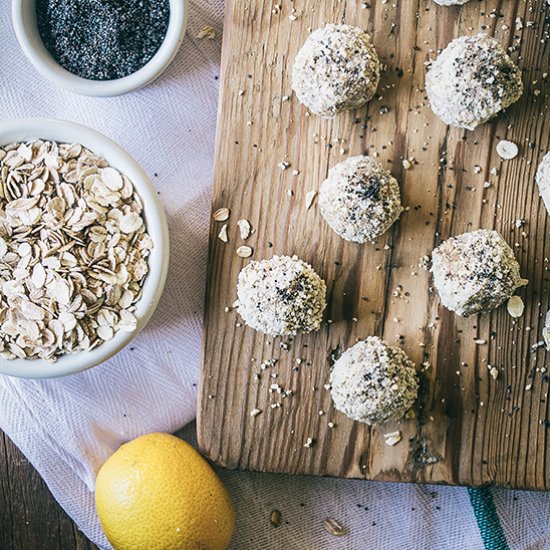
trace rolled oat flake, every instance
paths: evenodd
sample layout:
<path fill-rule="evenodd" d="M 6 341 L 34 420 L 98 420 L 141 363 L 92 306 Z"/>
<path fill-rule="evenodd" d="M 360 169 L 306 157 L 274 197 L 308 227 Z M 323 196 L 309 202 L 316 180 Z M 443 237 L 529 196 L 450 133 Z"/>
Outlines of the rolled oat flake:
<path fill-rule="evenodd" d="M 497 144 L 496 149 L 497 153 L 502 159 L 507 160 L 511 160 L 515 158 L 519 153 L 519 149 L 517 145 L 513 142 L 506 140 L 502 140 Z"/>
<path fill-rule="evenodd" d="M 136 72 L 149 62 L 161 46 L 167 31 L 170 13 L 169 0 L 36 0 L 36 9 L 38 30 L 45 47 L 59 64 L 73 74 L 91 80 L 110 80 L 122 78 Z"/>
<path fill-rule="evenodd" d="M 117 332 L 134 332 L 139 324 L 136 309 L 149 268 L 149 255 L 155 244 L 147 232 L 142 200 L 131 181 L 101 157 L 77 143 L 59 143 L 37 140 L 31 142 L 10 144 L 0 147 L 0 171 L 4 182 L 0 206 L 2 213 L 0 221 L 0 357 L 4 359 L 42 359 L 52 363 L 64 355 L 92 350 L 115 337 Z"/>

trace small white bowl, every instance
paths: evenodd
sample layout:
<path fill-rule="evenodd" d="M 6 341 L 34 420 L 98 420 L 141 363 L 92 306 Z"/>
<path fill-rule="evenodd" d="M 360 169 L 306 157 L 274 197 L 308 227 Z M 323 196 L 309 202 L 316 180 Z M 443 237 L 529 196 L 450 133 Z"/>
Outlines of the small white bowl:
<path fill-rule="evenodd" d="M 163 290 L 168 270 L 169 248 L 168 227 L 163 208 L 156 191 L 146 174 L 134 159 L 116 143 L 98 132 L 80 124 L 50 119 L 22 119 L 0 123 L 0 145 L 37 139 L 71 143 L 80 143 L 94 152 L 103 156 L 110 164 L 128 177 L 143 200 L 145 218 L 148 232 L 154 243 L 154 247 L 149 258 L 149 273 L 144 283 L 142 296 L 136 304 L 137 329 L 130 333 L 121 331 L 117 332 L 112 340 L 105 342 L 93 350 L 78 352 L 62 356 L 54 364 L 41 359 L 17 359 L 11 360 L 0 358 L 0 374 L 26 378 L 51 378 L 75 373 L 95 366 L 109 359 L 129 343 L 144 327 L 155 310 Z"/>
<path fill-rule="evenodd" d="M 24 53 L 37 70 L 45 77 L 60 87 L 82 95 L 105 97 L 121 95 L 141 88 L 153 81 L 167 68 L 177 53 L 184 38 L 187 21 L 187 0 L 170 0 L 170 17 L 166 36 L 160 48 L 150 61 L 138 71 L 128 76 L 113 80 L 98 81 L 86 79 L 73 74 L 62 67 L 45 48 L 38 30 L 36 20 L 35 0 L 12 0 L 12 16 L 15 32 L 20 45 Z"/>

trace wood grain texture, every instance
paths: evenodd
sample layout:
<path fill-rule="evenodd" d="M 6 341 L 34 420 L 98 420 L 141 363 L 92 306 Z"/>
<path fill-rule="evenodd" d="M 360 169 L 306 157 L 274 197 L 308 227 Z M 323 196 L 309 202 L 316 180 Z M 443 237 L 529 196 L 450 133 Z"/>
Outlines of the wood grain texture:
<path fill-rule="evenodd" d="M 90 543 L 56 502 L 40 476 L 19 450 L 5 435 L 0 432 L 0 549 L 5 550 L 97 550 L 96 546 Z"/>
<path fill-rule="evenodd" d="M 544 350 L 531 348 L 539 341 L 548 304 L 548 217 L 533 180 L 537 164 L 550 146 L 550 117 L 547 99 L 548 83 L 543 79 L 550 55 L 546 2 L 534 0 L 474 0 L 462 8 L 443 8 L 428 0 L 387 2 L 372 0 L 364 10 L 358 0 L 284 2 L 279 13 L 274 3 L 261 0 L 229 0 L 227 7 L 213 200 L 213 208 L 231 208 L 228 245 L 215 238 L 222 225 L 212 221 L 209 259 L 204 351 L 198 419 L 199 444 L 213 461 L 228 468 L 401 481 L 476 485 L 491 484 L 534 489 L 549 489 L 548 378 L 536 369 L 548 364 Z M 511 54 L 522 68 L 526 91 L 522 100 L 494 121 L 472 132 L 450 129 L 432 115 L 423 89 L 426 63 L 454 37 L 484 30 L 508 47 L 521 43 Z M 326 325 L 317 333 L 292 339 L 290 351 L 281 350 L 280 341 L 243 327 L 236 311 L 224 312 L 235 300 L 237 274 L 247 262 L 234 253 L 241 243 L 235 221 L 246 217 L 257 231 L 246 243 L 254 247 L 253 260 L 292 253 L 311 263 L 327 282 L 329 297 Z M 520 292 L 527 305 L 524 316 L 515 323 L 504 307 L 478 318 L 462 319 L 443 309 L 430 287 L 430 275 L 418 268 L 418 261 L 444 238 L 481 227 L 498 229 L 513 247 L 529 285 Z M 293 58 L 311 30 L 329 22 L 343 22 L 367 28 L 386 67 L 379 90 L 381 96 L 362 109 L 327 121 L 311 115 L 291 95 L 290 75 Z M 373 333 L 402 346 L 417 364 L 428 361 L 432 366 L 422 373 L 422 389 L 414 419 L 370 429 L 333 410 L 327 384 L 330 355 Z M 404 204 L 410 208 L 395 227 L 374 245 L 359 245 L 342 241 L 323 221 L 315 204 L 308 212 L 304 206 L 306 192 L 317 189 L 330 168 L 345 157 L 363 153 L 374 155 L 401 181 Z M 501 162 L 494 148 L 502 137 L 518 142 L 522 154 L 513 161 Z M 383 434 L 400 429 L 404 440 L 395 447 L 385 446 Z M 295 394 L 286 400 L 268 390 L 274 381 Z M 260 362 L 275 357 L 276 367 L 261 372 Z M 415 158 L 414 169 L 403 170 L 402 159 Z M 496 381 L 489 374 L 488 364 L 500 369 Z M 286 171 L 277 167 L 283 159 L 292 165 Z M 311 449 L 303 446 L 309 436 L 316 441 Z M 249 414 L 254 407 L 263 411 L 254 419 Z M 527 220 L 524 228 L 516 228 L 517 219 Z M 292 5 L 297 19 L 290 20 Z"/>

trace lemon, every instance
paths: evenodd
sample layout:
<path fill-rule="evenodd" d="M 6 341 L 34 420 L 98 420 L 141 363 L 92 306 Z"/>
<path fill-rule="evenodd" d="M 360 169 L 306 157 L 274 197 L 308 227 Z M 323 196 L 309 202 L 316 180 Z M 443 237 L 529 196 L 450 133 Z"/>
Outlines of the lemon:
<path fill-rule="evenodd" d="M 203 457 L 191 445 L 170 434 L 152 433 L 138 438 L 121 446 L 103 465 L 97 477 L 95 498 L 99 519 L 107 537 L 116 550 L 225 550 L 229 544 L 234 530 L 235 514 L 228 494 L 221 481 Z"/>

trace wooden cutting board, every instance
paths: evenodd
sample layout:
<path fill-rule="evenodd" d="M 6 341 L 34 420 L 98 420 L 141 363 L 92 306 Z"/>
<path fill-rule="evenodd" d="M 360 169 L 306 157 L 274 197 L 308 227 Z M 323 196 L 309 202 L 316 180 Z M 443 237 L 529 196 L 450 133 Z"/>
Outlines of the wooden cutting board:
<path fill-rule="evenodd" d="M 463 7 L 440 8 L 431 0 L 361 1 L 297 0 L 292 3 L 261 0 L 230 0 L 227 4 L 212 209 L 229 208 L 228 244 L 217 238 L 223 223 L 211 222 L 203 363 L 200 384 L 198 431 L 202 452 L 226 468 L 400 481 L 477 485 L 492 484 L 531 489 L 550 488 L 548 378 L 543 369 L 550 364 L 543 348 L 538 346 L 548 306 L 549 219 L 534 182 L 535 169 L 550 145 L 549 79 L 544 81 L 550 55 L 548 38 L 550 10 L 542 0 L 473 0 Z M 522 69 L 526 90 L 523 99 L 496 120 L 472 132 L 448 128 L 431 113 L 423 87 L 426 63 L 454 37 L 485 30 L 511 50 Z M 461 319 L 443 308 L 430 288 L 430 276 L 417 265 L 444 238 L 478 228 L 497 228 L 513 247 L 529 285 L 520 292 L 526 303 L 525 315 L 515 322 L 504 307 L 478 318 Z M 329 22 L 354 24 L 368 30 L 386 67 L 379 90 L 381 96 L 362 109 L 327 121 L 308 114 L 291 93 L 291 67 L 298 49 L 312 30 Z M 331 356 L 368 335 L 379 335 L 392 344 L 400 343 L 418 366 L 424 362 L 421 392 L 414 419 L 373 428 L 352 421 L 333 409 L 327 385 Z M 325 325 L 318 333 L 289 339 L 269 338 L 244 326 L 233 308 L 238 272 L 250 261 L 235 254 L 243 243 L 253 247 L 256 261 L 277 254 L 294 254 L 311 263 L 327 282 L 329 302 Z M 329 168 L 349 156 L 364 153 L 375 155 L 400 181 L 407 213 L 377 244 L 359 245 L 343 241 L 323 222 L 316 204 L 306 210 L 306 193 L 318 189 Z M 520 157 L 501 162 L 494 147 L 504 137 L 520 146 Z M 236 221 L 247 218 L 256 232 L 245 242 L 240 240 Z M 384 443 L 384 434 L 400 429 L 404 439 L 392 448 Z M 269 390 L 274 382 L 294 393 L 290 398 Z M 415 159 L 413 169 L 404 170 L 402 159 Z M 276 358 L 276 365 L 262 370 L 261 363 Z M 498 368 L 498 378 L 491 377 L 488 365 Z M 279 166 L 283 160 L 291 165 L 284 171 Z M 263 411 L 254 418 L 250 413 L 254 408 Z M 303 446 L 312 437 L 313 446 Z"/>

